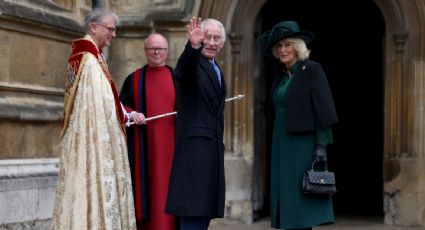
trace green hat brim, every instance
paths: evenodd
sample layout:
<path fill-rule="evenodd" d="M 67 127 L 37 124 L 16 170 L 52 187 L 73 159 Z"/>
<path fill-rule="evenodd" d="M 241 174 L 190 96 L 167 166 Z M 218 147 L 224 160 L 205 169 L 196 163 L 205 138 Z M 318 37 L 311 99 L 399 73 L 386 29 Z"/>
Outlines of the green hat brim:
<path fill-rule="evenodd" d="M 292 32 L 286 32 L 288 31 L 283 32 L 273 31 L 268 31 L 259 37 L 258 42 L 263 46 L 263 50 L 262 51 L 265 56 L 273 57 L 273 48 L 276 43 L 283 39 L 294 37 L 297 37 L 302 39 L 307 44 L 314 40 L 314 34 L 310 32 L 306 31 Z"/>

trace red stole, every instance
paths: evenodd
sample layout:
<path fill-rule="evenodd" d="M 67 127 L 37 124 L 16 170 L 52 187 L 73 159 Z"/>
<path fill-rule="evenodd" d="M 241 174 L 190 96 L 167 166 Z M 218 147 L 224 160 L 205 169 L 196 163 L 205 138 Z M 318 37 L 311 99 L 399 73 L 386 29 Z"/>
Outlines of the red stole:
<path fill-rule="evenodd" d="M 68 65 L 66 73 L 65 86 L 65 97 L 64 114 L 62 122 L 62 127 L 61 136 L 63 136 L 67 127 L 68 123 L 69 117 L 72 112 L 73 101 L 78 84 L 80 75 L 80 67 L 83 57 L 87 54 L 91 54 L 95 56 L 97 60 L 109 82 L 114 96 L 115 103 L 117 116 L 119 120 L 120 128 L 125 135 L 124 116 L 116 88 L 106 65 L 103 60 L 97 47 L 93 42 L 87 39 L 81 38 L 82 39 L 77 39 L 72 42 L 72 49 L 71 54 L 68 60 Z"/>

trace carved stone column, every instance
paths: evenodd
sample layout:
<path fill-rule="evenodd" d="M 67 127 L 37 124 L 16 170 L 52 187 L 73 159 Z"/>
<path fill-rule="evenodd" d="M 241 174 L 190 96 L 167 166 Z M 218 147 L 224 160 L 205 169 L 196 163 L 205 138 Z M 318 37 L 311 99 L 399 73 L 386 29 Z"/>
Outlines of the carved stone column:
<path fill-rule="evenodd" d="M 425 90 L 425 51 L 423 46 L 425 39 L 422 27 L 417 23 L 424 20 L 424 14 L 419 12 L 425 5 L 423 1 L 409 1 L 391 0 L 389 1 L 376 1 L 383 13 L 387 26 L 385 71 L 384 144 L 384 203 L 385 223 L 390 225 L 405 226 L 425 226 L 425 219 L 421 211 L 425 206 L 425 188 L 424 184 L 425 166 L 424 158 L 425 152 L 425 119 L 424 112 Z"/>
<path fill-rule="evenodd" d="M 384 181 L 385 185 L 384 190 L 384 201 L 385 222 L 389 224 L 394 224 L 396 217 L 396 206 L 397 204 L 395 200 L 401 188 L 399 184 L 400 176 L 400 163 L 399 158 L 402 152 L 402 138 L 403 128 L 406 121 L 401 118 L 405 117 L 403 110 L 403 98 L 402 63 L 402 59 L 404 51 L 404 46 L 407 36 L 406 34 L 397 34 L 393 36 L 394 45 L 392 50 L 389 46 L 386 51 L 394 50 L 394 61 L 391 63 L 387 63 L 387 70 L 385 85 L 385 107 L 384 122 L 385 126 L 384 141 Z"/>
<path fill-rule="evenodd" d="M 229 219 L 242 221 L 248 223 L 252 222 L 252 217 L 251 187 L 251 172 L 250 163 L 246 161 L 245 157 L 246 151 L 246 107 L 245 99 L 226 102 L 225 111 L 225 143 L 226 147 L 225 152 L 226 188 L 226 215 Z M 245 90 L 245 84 L 244 79 L 245 77 L 241 71 L 239 64 L 241 61 L 241 47 L 242 35 L 231 32 L 228 37 L 227 46 L 231 46 L 229 50 L 230 54 L 226 52 L 225 62 L 230 63 L 221 65 L 228 71 L 225 75 L 228 92 L 226 97 L 231 97 L 240 94 L 244 94 Z M 230 220 L 219 220 L 227 222 Z"/>

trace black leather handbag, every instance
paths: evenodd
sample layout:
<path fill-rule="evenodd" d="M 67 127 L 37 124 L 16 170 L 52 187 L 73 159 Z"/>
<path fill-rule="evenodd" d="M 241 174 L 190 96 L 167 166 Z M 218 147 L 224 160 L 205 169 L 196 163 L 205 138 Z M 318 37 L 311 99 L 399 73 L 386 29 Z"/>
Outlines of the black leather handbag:
<path fill-rule="evenodd" d="M 336 192 L 335 175 L 334 173 L 327 170 L 327 161 L 323 162 L 325 165 L 325 170 L 323 171 L 315 171 L 314 167 L 316 163 L 317 162 L 313 161 L 312 168 L 311 170 L 307 170 L 304 175 L 303 180 L 303 185 L 302 189 L 304 193 L 309 194 L 328 195 L 332 195 Z"/>

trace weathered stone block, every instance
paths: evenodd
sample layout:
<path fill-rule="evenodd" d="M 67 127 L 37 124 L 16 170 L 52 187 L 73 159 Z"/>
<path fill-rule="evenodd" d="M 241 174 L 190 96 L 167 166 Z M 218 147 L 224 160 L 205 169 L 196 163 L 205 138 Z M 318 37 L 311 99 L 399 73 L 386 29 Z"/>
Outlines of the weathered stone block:
<path fill-rule="evenodd" d="M 55 198 L 55 194 L 57 183 L 58 159 L 37 159 L 33 160 L 0 160 L 0 229 L 4 228 L 9 229 L 43 229 L 51 223 L 47 220 L 52 217 Z"/>
<path fill-rule="evenodd" d="M 226 181 L 226 199 L 231 200 L 246 200 L 251 198 L 251 193 L 250 195 L 252 178 L 251 171 L 252 171 L 250 166 L 243 158 L 235 157 L 230 157 L 226 156 L 225 159 Z M 239 170 L 233 170 L 237 168 Z"/>
<path fill-rule="evenodd" d="M 2 150 L 0 153 L 0 159 L 25 158 L 34 158 L 57 157 L 60 153 L 60 123 L 22 123 L 0 122 L 0 146 L 2 146 Z"/>

